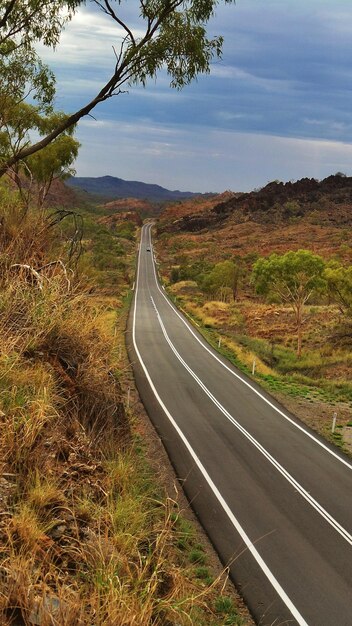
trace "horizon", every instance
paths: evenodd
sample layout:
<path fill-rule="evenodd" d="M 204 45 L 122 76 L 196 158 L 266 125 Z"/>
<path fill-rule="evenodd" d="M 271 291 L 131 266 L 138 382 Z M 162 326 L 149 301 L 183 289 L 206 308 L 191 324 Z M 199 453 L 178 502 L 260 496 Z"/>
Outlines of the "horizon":
<path fill-rule="evenodd" d="M 156 182 L 147 183 L 145 181 L 133 179 L 126 179 L 110 174 L 105 174 L 97 176 L 85 176 L 74 175 L 69 178 L 100 180 L 98 179 L 108 178 L 117 179 L 127 183 L 133 183 L 147 185 L 156 186 L 173 193 L 177 192 L 184 193 L 191 193 L 197 195 L 220 195 L 227 192 L 238 193 L 252 193 L 260 191 L 272 183 L 284 184 L 285 185 L 289 183 L 295 184 L 304 180 L 314 180 L 319 183 L 324 182 L 327 178 L 339 176 L 343 178 L 351 178 L 352 176 L 349 176 L 343 172 L 338 171 L 327 175 L 320 179 L 313 177 L 304 176 L 298 179 L 293 180 L 293 179 L 287 181 L 276 179 L 269 181 L 264 185 L 262 187 L 254 188 L 248 191 L 237 190 L 233 189 L 224 189 L 220 192 L 216 191 L 194 192 L 187 189 L 170 189 L 161 185 Z"/>

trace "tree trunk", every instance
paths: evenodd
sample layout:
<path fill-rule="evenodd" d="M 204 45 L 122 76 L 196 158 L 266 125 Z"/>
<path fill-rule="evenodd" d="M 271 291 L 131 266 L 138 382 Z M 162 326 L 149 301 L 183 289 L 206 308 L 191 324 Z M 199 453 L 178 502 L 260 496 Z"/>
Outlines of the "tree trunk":
<path fill-rule="evenodd" d="M 301 359 L 302 349 L 302 306 L 300 303 L 297 308 L 296 318 L 297 324 L 297 357 Z"/>
<path fill-rule="evenodd" d="M 239 265 L 236 265 L 235 267 L 233 284 L 233 288 L 232 290 L 233 294 L 233 298 L 234 302 L 236 302 L 238 295 L 239 284 L 240 274 L 240 269 Z"/>

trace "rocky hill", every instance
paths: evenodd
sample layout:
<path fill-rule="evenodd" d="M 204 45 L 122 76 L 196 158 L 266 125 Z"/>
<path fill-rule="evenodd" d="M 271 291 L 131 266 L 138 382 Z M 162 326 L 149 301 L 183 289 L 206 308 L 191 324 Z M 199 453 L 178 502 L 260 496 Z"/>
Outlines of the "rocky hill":
<path fill-rule="evenodd" d="M 328 258 L 336 254 L 347 262 L 352 262 L 352 178 L 336 174 L 321 181 L 305 178 L 294 183 L 272 182 L 260 190 L 249 193 L 235 194 L 227 198 L 217 196 L 195 209 L 195 203 L 185 202 L 178 206 L 172 205 L 164 212 L 159 221 L 158 228 L 159 233 L 172 233 L 174 245 L 182 245 L 182 239 L 187 238 L 191 257 L 203 251 L 215 261 L 226 256 L 266 255 L 272 252 L 281 253 L 289 249 L 295 250 L 301 248 L 311 249 Z"/>
<path fill-rule="evenodd" d="M 116 228 L 116 226 L 125 222 L 131 222 L 136 225 L 140 227 L 143 222 L 138 211 L 134 210 L 121 210 L 105 216 L 98 218 L 98 222 L 105 225 L 112 229 Z"/>
<path fill-rule="evenodd" d="M 146 200 L 128 197 L 130 198 L 121 198 L 110 201 L 103 204 L 99 204 L 99 209 L 102 209 L 107 216 L 116 220 L 121 220 L 123 215 L 128 214 L 130 217 L 132 213 L 136 216 L 132 219 L 137 223 L 142 223 L 142 220 L 147 217 L 156 217 L 161 214 L 164 209 L 164 203 L 156 203 Z"/>
<path fill-rule="evenodd" d="M 205 228 L 215 228 L 226 221 L 239 224 L 251 221 L 261 224 L 282 224 L 305 218 L 322 225 L 347 226 L 352 225 L 352 178 L 337 174 L 320 181 L 313 179 L 305 178 L 298 181 L 285 183 L 276 181 L 271 182 L 259 191 L 241 194 L 235 194 L 230 198 L 211 206 L 207 206 L 204 211 L 190 212 L 180 212 L 177 219 L 167 226 L 170 229 L 182 231 L 196 232 Z"/>
<path fill-rule="evenodd" d="M 135 198 L 123 198 L 121 199 L 116 199 L 112 201 L 104 203 L 102 206 L 108 211 L 121 212 L 133 210 L 138 211 L 141 213 L 152 213 L 154 209 L 154 205 L 149 201 Z"/>
<path fill-rule="evenodd" d="M 221 194 L 207 195 L 203 195 L 180 202 L 171 203 L 166 206 L 163 212 L 163 220 L 168 221 L 176 221 L 183 217 L 193 216 L 205 213 L 213 209 L 216 205 L 227 202 L 234 198 L 241 196 L 243 194 L 237 193 L 237 194 L 231 191 L 226 191 Z"/>

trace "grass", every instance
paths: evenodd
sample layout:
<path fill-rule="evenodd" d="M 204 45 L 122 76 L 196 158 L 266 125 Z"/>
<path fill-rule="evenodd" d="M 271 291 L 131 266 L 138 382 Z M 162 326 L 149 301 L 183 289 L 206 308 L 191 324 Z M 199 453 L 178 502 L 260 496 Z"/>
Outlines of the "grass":
<path fill-rule="evenodd" d="M 205 565 L 206 561 L 206 556 L 204 552 L 204 550 L 198 548 L 194 548 L 190 551 L 189 556 L 189 558 L 190 562 L 199 565 Z"/>
<path fill-rule="evenodd" d="M 335 351 L 331 356 L 325 356 L 318 350 L 307 350 L 299 360 L 294 349 L 281 345 L 274 345 L 267 340 L 222 330 L 220 323 L 209 324 L 209 318 L 203 311 L 214 309 L 209 302 L 203 307 L 188 302 L 184 296 L 182 302 L 182 307 L 191 313 L 191 319 L 196 319 L 202 333 L 209 342 L 215 348 L 246 374 L 251 374 L 254 358 L 256 363 L 255 371 L 262 384 L 270 390 L 276 390 L 292 396 L 310 398 L 314 397 L 331 403 L 336 402 L 348 403 L 352 408 L 352 384 L 348 381 L 341 381 L 327 380 L 323 375 L 324 369 L 342 363 L 350 364 L 351 356 L 343 352 Z M 219 303 L 213 303 L 216 308 Z M 219 347 L 219 338 L 221 342 Z"/>
<path fill-rule="evenodd" d="M 88 229 L 89 239 L 79 265 L 80 280 L 72 279 L 70 291 L 62 271 L 46 278 L 41 289 L 27 274 L 11 271 L 12 260 L 36 266 L 65 248 L 65 230 L 47 235 L 44 215 L 30 215 L 21 220 L 16 218 L 16 204 L 9 199 L 5 209 L 0 199 L 4 220 L 0 258 L 0 421 L 0 466 L 3 477 L 0 481 L 0 518 L 1 556 L 0 623 L 9 626 L 13 615 L 27 624 L 38 622 L 43 626 L 52 625 L 140 626 L 173 624 L 202 626 L 226 624 L 227 616 L 216 612 L 215 603 L 223 594 L 224 580 L 213 576 L 194 528 L 181 514 L 178 503 L 167 497 L 159 487 L 145 456 L 146 444 L 135 435 L 131 410 L 125 410 L 123 335 L 120 329 L 131 297 L 127 289 L 134 265 L 128 238 L 123 245 L 123 266 L 111 268 L 106 232 L 91 223 Z M 107 270 L 115 277 L 127 273 L 117 293 L 105 282 Z M 102 267 L 92 267 L 92 260 L 98 252 Z"/>
<path fill-rule="evenodd" d="M 238 613 L 236 608 L 233 602 L 232 598 L 224 596 L 218 598 L 215 604 L 216 613 L 224 617 L 224 625 L 233 626 L 240 626 L 244 623 L 241 617 Z"/>

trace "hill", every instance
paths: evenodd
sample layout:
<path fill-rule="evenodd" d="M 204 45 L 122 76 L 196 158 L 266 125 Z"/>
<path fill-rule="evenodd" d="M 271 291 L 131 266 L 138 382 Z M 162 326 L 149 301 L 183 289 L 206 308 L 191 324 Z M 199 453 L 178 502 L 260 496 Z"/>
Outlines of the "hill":
<path fill-rule="evenodd" d="M 199 243 L 204 251 L 208 242 L 214 249 L 215 261 L 227 254 L 243 256 L 250 254 L 268 254 L 272 252 L 282 252 L 290 249 L 309 248 L 327 257 L 339 252 L 346 261 L 350 261 L 352 252 L 348 244 L 348 230 L 352 225 L 352 178 L 336 174 L 321 181 L 305 178 L 294 183 L 272 182 L 260 190 L 248 193 L 234 194 L 229 198 L 219 200 L 219 196 L 214 198 L 199 211 L 194 211 L 189 203 L 183 203 L 177 212 L 173 206 L 165 211 L 159 222 L 159 232 L 179 233 L 180 237 L 184 234 L 192 238 L 195 249 Z"/>
<path fill-rule="evenodd" d="M 168 222 L 173 222 L 178 223 L 178 220 L 182 217 L 193 216 L 205 213 L 207 211 L 212 209 L 217 205 L 230 200 L 235 197 L 241 196 L 243 194 L 237 193 L 237 194 L 231 191 L 226 191 L 221 194 L 204 195 L 182 201 L 169 204 L 163 209 L 163 221 Z"/>
<path fill-rule="evenodd" d="M 134 221 L 142 223 L 142 219 L 149 217 L 157 217 L 163 210 L 165 205 L 147 200 L 132 198 L 120 198 L 98 205 L 99 209 L 104 211 L 104 213 L 107 217 L 111 218 L 110 221 L 119 220 L 123 219 L 122 215 L 134 213 L 135 214 Z"/>
<path fill-rule="evenodd" d="M 313 214 L 317 221 L 337 225 L 350 224 L 352 217 L 352 177 L 347 177 L 340 175 L 334 175 L 320 181 L 314 179 L 304 178 L 294 183 L 273 181 L 260 190 L 247 193 L 235 194 L 212 206 L 205 207 L 211 209 L 196 215 L 191 211 L 181 212 L 177 215 L 183 218 L 177 225 L 177 229 L 192 231 L 196 231 L 206 226 L 213 227 L 229 218 L 241 223 L 252 220 L 258 223 L 266 224 L 284 222 L 289 219 L 306 217 Z"/>
<path fill-rule="evenodd" d="M 183 192 L 176 190 L 172 191 L 155 184 L 149 184 L 137 181 L 128 181 L 112 176 L 105 176 L 101 177 L 73 177 L 65 183 L 71 187 L 81 189 L 91 194 L 103 196 L 107 198 L 126 198 L 131 197 L 141 199 L 146 199 L 159 202 L 161 201 L 180 200 L 196 196 L 200 194 L 189 192 Z"/>

